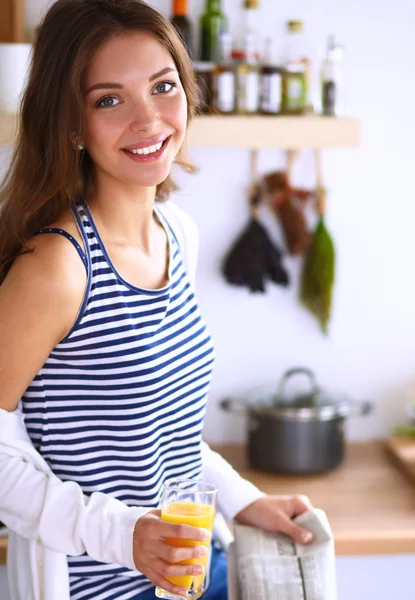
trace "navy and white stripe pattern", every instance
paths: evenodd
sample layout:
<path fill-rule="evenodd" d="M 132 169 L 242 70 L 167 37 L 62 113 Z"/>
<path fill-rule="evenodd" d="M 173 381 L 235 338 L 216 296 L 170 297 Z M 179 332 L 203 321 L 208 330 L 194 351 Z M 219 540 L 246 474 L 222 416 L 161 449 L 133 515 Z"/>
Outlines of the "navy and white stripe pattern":
<path fill-rule="evenodd" d="M 85 244 L 88 282 L 83 303 L 76 321 L 68 335 L 56 346 L 22 398 L 22 407 L 28 432 L 35 446 L 61 480 L 78 482 L 86 496 L 99 490 L 130 505 L 158 507 L 164 480 L 177 477 L 199 478 L 202 466 L 200 443 L 206 400 L 214 358 L 212 343 L 200 313 L 181 258 L 180 249 L 173 233 L 161 215 L 157 213 L 168 235 L 170 248 L 169 281 L 166 287 L 156 290 L 140 289 L 128 283 L 119 275 L 106 252 L 86 203 L 79 201 L 73 207 Z M 71 582 L 71 600 L 130 600 L 152 584 L 142 575 L 115 564 L 99 563 L 85 555 L 68 558 Z"/>

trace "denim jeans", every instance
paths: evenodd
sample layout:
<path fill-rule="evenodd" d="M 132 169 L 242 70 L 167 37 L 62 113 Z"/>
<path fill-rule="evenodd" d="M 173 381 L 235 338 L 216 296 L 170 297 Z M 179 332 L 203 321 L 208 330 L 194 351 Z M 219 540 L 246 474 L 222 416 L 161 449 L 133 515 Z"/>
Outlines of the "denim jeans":
<path fill-rule="evenodd" d="M 228 600 L 227 575 L 227 559 L 225 553 L 221 550 L 217 549 L 213 543 L 212 548 L 212 553 L 210 575 L 210 584 L 208 589 L 201 598 L 201 600 Z M 154 587 L 134 597 L 134 600 L 156 600 L 154 591 Z"/>

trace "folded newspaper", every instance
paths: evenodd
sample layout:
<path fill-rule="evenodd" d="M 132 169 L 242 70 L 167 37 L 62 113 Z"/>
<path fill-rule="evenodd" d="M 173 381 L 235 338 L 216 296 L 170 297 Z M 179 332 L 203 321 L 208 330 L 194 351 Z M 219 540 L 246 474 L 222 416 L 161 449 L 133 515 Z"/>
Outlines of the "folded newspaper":
<path fill-rule="evenodd" d="M 233 524 L 234 541 L 228 546 L 229 570 L 228 576 L 229 586 L 229 600 L 267 600 L 271 598 L 277 600 L 336 600 L 335 563 L 335 556 L 333 536 L 325 512 L 319 509 L 313 509 L 298 516 L 294 521 L 313 532 L 314 536 L 312 543 L 307 545 L 300 545 L 283 533 L 270 533 L 251 527 Z"/>

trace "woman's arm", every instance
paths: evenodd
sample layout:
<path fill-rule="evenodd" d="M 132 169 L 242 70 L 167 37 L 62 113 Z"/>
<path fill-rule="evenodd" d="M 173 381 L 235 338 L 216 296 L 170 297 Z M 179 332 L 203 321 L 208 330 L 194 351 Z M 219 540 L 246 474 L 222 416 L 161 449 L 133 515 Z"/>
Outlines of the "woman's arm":
<path fill-rule="evenodd" d="M 228 521 L 230 521 L 244 508 L 265 495 L 258 488 L 248 481 L 240 476 L 224 458 L 219 454 L 213 451 L 206 442 L 202 442 L 203 474 L 203 479 L 219 487 L 218 500 L 218 507 Z"/>
<path fill-rule="evenodd" d="M 101 493 L 94 493 L 89 497 L 84 495 L 79 485 L 73 482 L 63 482 L 55 476 L 33 446 L 27 434 L 22 413 L 18 410 L 11 412 L 0 409 L 0 518 L 8 527 L 19 535 L 27 539 L 39 540 L 44 546 L 67 555 L 80 555 L 86 552 L 93 558 L 101 562 L 116 563 L 131 569 L 135 569 L 133 557 L 133 534 L 136 520 L 152 508 L 140 507 L 129 507 L 117 500 Z"/>
<path fill-rule="evenodd" d="M 289 535 L 300 543 L 309 543 L 312 539 L 312 534 L 294 522 L 293 518 L 311 508 L 311 502 L 304 496 L 299 495 L 285 496 L 271 496 L 265 494 L 238 474 L 225 459 L 211 449 L 206 443 L 202 441 L 202 452 L 204 465 L 203 474 L 205 480 L 219 486 L 218 501 L 218 507 L 229 522 L 233 519 L 242 524 L 251 525 L 269 531 L 281 531 Z"/>
<path fill-rule="evenodd" d="M 50 548 L 63 553 L 77 555 L 87 552 L 91 557 L 103 562 L 115 562 L 134 569 L 132 546 L 134 526 L 137 519 L 149 508 L 130 508 L 115 499 L 100 493 L 85 497 L 77 483 L 60 481 L 35 450 L 27 434 L 22 415 L 16 408 L 21 397 L 55 346 L 70 330 L 81 305 L 86 283 L 85 269 L 75 249 L 63 237 L 48 235 L 33 239 L 34 252 L 18 257 L 0 289 L 0 520 L 21 536 L 31 539 L 37 539 Z"/>

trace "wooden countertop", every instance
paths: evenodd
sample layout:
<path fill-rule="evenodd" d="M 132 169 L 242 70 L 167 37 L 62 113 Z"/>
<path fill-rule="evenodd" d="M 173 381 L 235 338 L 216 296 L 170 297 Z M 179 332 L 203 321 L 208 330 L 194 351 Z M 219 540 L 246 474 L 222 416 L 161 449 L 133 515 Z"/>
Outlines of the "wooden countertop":
<path fill-rule="evenodd" d="M 415 553 L 415 487 L 405 475 L 401 473 L 390 458 L 385 444 L 380 443 L 354 444 L 347 447 L 345 462 L 338 470 L 325 474 L 309 476 L 283 476 L 256 471 L 248 468 L 243 446 L 221 446 L 215 447 L 242 475 L 267 493 L 278 494 L 294 494 L 298 493 L 307 495 L 315 506 L 326 511 L 334 534 L 337 555 L 351 555 Z M 7 544 L 7 538 L 0 538 L 0 564 L 5 564 Z"/>
<path fill-rule="evenodd" d="M 394 464 L 384 443 L 377 443 L 352 444 L 347 447 L 345 461 L 339 469 L 330 473 L 308 476 L 286 476 L 256 471 L 248 468 L 244 448 L 240 446 L 219 446 L 214 448 L 226 459 L 245 477 L 266 493 L 275 494 L 306 494 L 315 506 L 324 510 L 327 515 L 334 534 L 337 555 L 354 555 L 415 553 L 415 487 L 411 482 Z"/>

